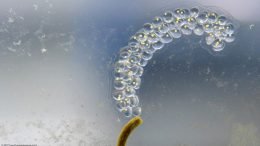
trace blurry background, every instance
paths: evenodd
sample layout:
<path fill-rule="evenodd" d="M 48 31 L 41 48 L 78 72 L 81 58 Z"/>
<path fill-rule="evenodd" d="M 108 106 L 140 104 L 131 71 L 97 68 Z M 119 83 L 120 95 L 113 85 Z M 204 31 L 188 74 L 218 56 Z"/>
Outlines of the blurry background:
<path fill-rule="evenodd" d="M 194 1 L 144 0 L 140 1 L 134 0 L 122 1 L 116 0 L 104 1 L 80 0 L 76 1 L 52 0 L 0 0 L 0 140 L 0 144 L 37 144 L 41 146 L 53 145 L 66 146 L 114 146 L 121 127 L 128 119 L 123 118 L 116 110 L 111 98 L 111 77 L 112 64 L 119 49 L 127 44 L 128 38 L 141 28 L 144 23 L 149 21 L 165 9 L 173 9 L 179 6 L 216 6 L 227 11 L 240 23 L 239 33 L 236 42 L 233 46 L 226 49 L 223 56 L 213 56 L 201 47 L 196 39 L 190 37 L 168 45 L 151 60 L 145 69 L 142 85 L 139 93 L 143 111 L 144 124 L 136 130 L 129 140 L 129 146 L 155 146 L 159 145 L 172 146 L 209 146 L 260 146 L 260 113 L 260 75 L 259 66 L 260 62 L 259 35 L 260 3 L 256 0 L 239 1 L 231 0 L 202 0 Z"/>

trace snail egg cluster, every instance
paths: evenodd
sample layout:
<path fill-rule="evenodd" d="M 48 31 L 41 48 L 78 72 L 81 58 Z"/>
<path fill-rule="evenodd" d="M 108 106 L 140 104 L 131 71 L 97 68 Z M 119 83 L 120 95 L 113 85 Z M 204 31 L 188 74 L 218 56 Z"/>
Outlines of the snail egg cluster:
<path fill-rule="evenodd" d="M 127 117 L 138 116 L 141 114 L 141 108 L 139 104 L 139 98 L 136 92 L 140 87 L 142 74 L 147 63 L 153 56 L 156 51 L 162 49 L 164 45 L 180 38 L 185 35 L 193 35 L 202 36 L 208 46 L 214 51 L 220 51 L 224 49 L 227 43 L 230 43 L 234 41 L 235 25 L 228 19 L 224 15 L 220 15 L 215 12 L 213 12 L 206 10 L 200 11 L 199 8 L 183 9 L 178 8 L 173 11 L 166 11 L 160 16 L 154 17 L 151 23 L 145 23 L 142 28 L 130 38 L 127 46 L 121 48 L 118 59 L 114 65 L 114 79 L 112 96 L 116 103 L 117 109 Z"/>

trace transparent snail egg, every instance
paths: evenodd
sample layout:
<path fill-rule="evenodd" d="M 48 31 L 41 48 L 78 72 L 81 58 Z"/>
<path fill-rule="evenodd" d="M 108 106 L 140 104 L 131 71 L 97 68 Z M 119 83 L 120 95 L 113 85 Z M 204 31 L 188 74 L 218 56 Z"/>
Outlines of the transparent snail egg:
<path fill-rule="evenodd" d="M 156 50 L 156 49 L 151 46 L 151 47 L 148 48 L 144 50 L 146 52 L 152 54 L 157 51 Z"/>
<path fill-rule="evenodd" d="M 211 33 L 207 35 L 205 39 L 206 40 L 206 44 L 209 45 L 211 45 L 216 39 L 214 35 L 214 34 Z"/>
<path fill-rule="evenodd" d="M 199 13 L 199 9 L 195 7 L 190 9 L 190 13 L 191 17 L 195 17 L 196 18 L 197 17 Z"/>
<path fill-rule="evenodd" d="M 139 32 L 135 34 L 136 38 L 138 42 L 142 42 L 146 41 L 147 37 L 145 33 L 141 32 Z"/>
<path fill-rule="evenodd" d="M 139 57 L 140 57 L 143 51 L 143 48 L 140 47 L 140 49 L 139 47 L 137 51 L 132 53 L 132 55 Z M 129 56 L 129 58 L 130 58 L 130 57 Z M 128 58 L 128 60 L 129 60 L 129 59 Z"/>
<path fill-rule="evenodd" d="M 224 30 L 224 27 L 216 23 L 214 24 L 213 25 L 213 31 L 216 31 L 214 32 Z"/>
<path fill-rule="evenodd" d="M 164 31 L 160 29 L 162 28 L 158 26 L 158 28 L 157 26 L 154 30 L 154 34 L 155 32 L 156 36 L 161 37 L 164 33 Z M 167 31 L 166 30 L 166 32 L 167 32 Z"/>
<path fill-rule="evenodd" d="M 214 36 L 217 38 L 224 38 L 225 37 L 223 32 L 221 31 L 214 31 Z"/>
<path fill-rule="evenodd" d="M 152 21 L 153 26 L 158 27 L 163 24 L 163 21 L 161 17 L 157 16 L 158 17 L 155 17 Z"/>
<path fill-rule="evenodd" d="M 136 72 L 136 76 L 142 77 L 140 76 L 142 76 L 144 71 L 143 67 L 139 66 L 138 69 L 137 74 Z"/>
<path fill-rule="evenodd" d="M 114 66 L 114 71 L 117 72 L 123 72 L 127 70 L 126 62 L 124 61 L 120 61 L 120 60 L 116 62 Z"/>
<path fill-rule="evenodd" d="M 174 21 L 175 25 L 177 28 L 180 27 L 186 23 L 187 22 L 182 19 L 176 18 Z"/>
<path fill-rule="evenodd" d="M 175 29 L 174 29 L 170 31 L 171 36 L 174 38 L 180 38 L 182 35 L 180 31 L 181 30 Z"/>
<path fill-rule="evenodd" d="M 162 25 L 158 27 L 158 28 L 161 34 L 162 33 L 163 34 L 168 32 L 169 30 L 169 28 L 167 24 L 162 24 Z"/>
<path fill-rule="evenodd" d="M 140 47 L 143 51 L 144 50 L 150 47 L 150 43 L 147 39 L 146 41 L 140 43 Z"/>
<path fill-rule="evenodd" d="M 225 32 L 228 34 L 233 34 L 235 30 L 235 26 L 233 24 L 229 23 L 230 24 L 225 25 Z"/>
<path fill-rule="evenodd" d="M 227 22 L 227 18 L 224 16 L 219 16 L 218 18 L 218 22 L 217 20 L 218 24 L 223 25 L 225 25 Z"/>
<path fill-rule="evenodd" d="M 126 71 L 129 71 L 129 69 L 136 65 L 137 65 L 141 58 L 139 55 L 131 55 L 130 58 L 127 60 L 125 61 L 127 62 L 126 65 L 128 70 Z M 131 58 L 130 60 L 131 56 L 134 56 L 132 59 L 134 58 L 138 61 L 131 61 Z"/>
<path fill-rule="evenodd" d="M 129 58 L 129 62 L 132 64 L 135 64 L 139 62 L 140 61 L 140 57 L 135 55 L 131 55 Z"/>
<path fill-rule="evenodd" d="M 145 33 L 151 33 L 152 32 L 154 28 L 152 24 L 150 23 L 146 23 L 143 25 L 143 29 Z"/>
<path fill-rule="evenodd" d="M 182 9 L 181 17 L 182 19 L 186 19 L 186 18 L 190 17 L 190 11 L 187 9 Z"/>
<path fill-rule="evenodd" d="M 141 66 L 141 67 L 145 67 L 148 63 L 148 61 L 143 59 L 143 57 L 140 62 L 137 64 Z M 152 48 L 152 47 L 151 46 L 151 48 Z"/>
<path fill-rule="evenodd" d="M 171 22 L 167 24 L 169 29 L 169 31 L 177 27 L 174 21 L 174 18 L 172 22 L 171 20 Z"/>
<path fill-rule="evenodd" d="M 124 78 L 122 78 L 122 79 L 124 83 L 128 83 L 131 79 L 132 75 L 133 74 L 129 73 L 129 71 L 125 72 L 124 73 Z"/>
<path fill-rule="evenodd" d="M 192 34 L 192 30 L 187 26 L 189 25 L 183 25 L 181 28 L 181 32 L 185 35 L 191 35 Z"/>
<path fill-rule="evenodd" d="M 150 60 L 152 58 L 153 54 L 154 53 L 143 52 L 142 58 L 145 60 Z"/>
<path fill-rule="evenodd" d="M 168 43 L 172 42 L 173 38 L 172 37 L 169 33 L 165 33 L 161 38 L 162 39 L 160 39 L 162 43 Z"/>
<path fill-rule="evenodd" d="M 216 37 L 221 38 L 225 36 L 227 34 L 223 31 L 225 30 L 224 27 L 224 26 L 218 24 L 214 24 L 213 28 L 213 32 Z"/>
<path fill-rule="evenodd" d="M 216 22 L 218 17 L 217 13 L 213 12 L 212 12 L 208 14 L 208 22 L 211 23 L 215 23 Z"/>
<path fill-rule="evenodd" d="M 206 23 L 208 18 L 207 17 L 207 13 L 204 12 L 204 13 L 199 14 L 197 18 L 197 22 L 200 24 L 202 24 Z"/>
<path fill-rule="evenodd" d="M 114 88 L 117 90 L 123 90 L 125 87 L 125 82 L 121 79 L 115 79 L 114 82 Z"/>
<path fill-rule="evenodd" d="M 125 72 L 114 72 L 114 78 L 117 79 L 124 79 L 126 75 Z"/>
<path fill-rule="evenodd" d="M 142 111 L 141 112 L 141 107 L 134 107 L 133 106 L 132 111 L 133 116 L 140 116 Z"/>
<path fill-rule="evenodd" d="M 204 34 L 204 30 L 202 25 L 197 25 L 193 31 L 195 35 L 196 35 L 200 36 Z"/>
<path fill-rule="evenodd" d="M 134 95 L 135 95 L 136 92 L 134 88 L 130 86 L 126 86 L 124 89 L 124 91 L 123 91 L 125 96 L 128 97 Z M 131 81 L 130 80 L 130 82 L 131 82 Z"/>
<path fill-rule="evenodd" d="M 129 58 L 131 54 L 131 52 L 129 51 L 123 50 L 125 51 L 120 51 L 119 58 L 120 60 L 124 60 Z"/>
<path fill-rule="evenodd" d="M 213 51 L 217 51 L 218 52 L 223 50 L 225 46 L 225 42 L 223 40 L 217 39 L 212 43 L 212 45 L 213 49 L 212 47 Z"/>
<path fill-rule="evenodd" d="M 187 21 L 186 19 L 188 27 L 193 30 L 196 26 L 197 24 L 197 23 L 194 17 L 189 17 L 188 19 L 187 17 Z"/>
<path fill-rule="evenodd" d="M 157 34 L 153 32 L 151 33 L 149 33 L 148 36 L 148 41 L 151 43 L 157 42 L 159 40 L 159 36 L 157 36 Z"/>
<path fill-rule="evenodd" d="M 139 102 L 139 99 L 137 95 L 132 95 L 134 96 L 127 97 L 128 103 L 129 101 L 129 105 L 130 107 L 134 107 L 138 106 Z"/>
<path fill-rule="evenodd" d="M 116 106 L 119 111 L 122 111 L 123 109 L 128 107 L 129 105 L 129 103 L 123 99 L 121 100 L 116 101 Z"/>
<path fill-rule="evenodd" d="M 139 89 L 141 84 L 141 78 L 137 76 L 133 76 L 132 80 L 130 84 L 130 86 L 134 88 L 135 89 Z"/>
<path fill-rule="evenodd" d="M 234 34 L 228 34 L 228 35 L 224 37 L 224 39 L 227 43 L 231 43 L 231 42 L 235 41 L 235 37 Z"/>
<path fill-rule="evenodd" d="M 130 107 L 125 107 L 127 108 L 123 108 L 121 112 L 123 113 L 125 117 L 129 117 L 128 118 L 132 116 L 132 108 Z"/>
<path fill-rule="evenodd" d="M 162 41 L 158 41 L 152 44 L 152 48 L 156 49 L 154 50 L 159 50 L 163 48 L 164 47 L 164 43 L 160 42 Z"/>
<path fill-rule="evenodd" d="M 120 90 L 114 90 L 113 95 L 112 94 L 113 99 L 117 100 L 118 101 L 124 99 L 125 97 L 124 93 Z"/>
<path fill-rule="evenodd" d="M 178 8 L 175 10 L 174 9 L 173 15 L 177 18 L 181 18 L 181 14 L 183 13 L 182 9 Z"/>
<path fill-rule="evenodd" d="M 173 17 L 173 12 L 169 11 L 165 11 L 167 12 L 164 12 L 162 17 L 164 21 L 164 22 L 168 23 L 172 22 L 174 15 Z"/>
<path fill-rule="evenodd" d="M 210 33 L 214 31 L 214 29 L 213 24 L 209 23 L 205 23 L 203 26 L 204 31 L 208 33 Z"/>
<path fill-rule="evenodd" d="M 128 74 L 132 76 L 136 74 L 137 73 L 139 68 L 138 67 L 140 66 L 136 65 L 133 65 L 133 66 L 129 68 Z"/>
<path fill-rule="evenodd" d="M 131 53 L 138 52 L 140 48 L 139 44 L 138 42 L 138 46 L 130 46 L 130 49 Z"/>

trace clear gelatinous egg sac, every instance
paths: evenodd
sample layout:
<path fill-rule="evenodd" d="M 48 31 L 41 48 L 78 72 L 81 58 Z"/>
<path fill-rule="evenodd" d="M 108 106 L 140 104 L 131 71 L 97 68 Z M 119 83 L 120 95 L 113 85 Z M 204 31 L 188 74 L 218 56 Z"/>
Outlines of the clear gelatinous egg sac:
<path fill-rule="evenodd" d="M 233 18 L 229 18 L 230 15 L 225 15 L 225 13 L 208 8 L 196 7 L 189 8 L 178 8 L 167 10 L 163 13 L 154 17 L 151 21 L 144 24 L 141 29 L 137 31 L 137 33 L 131 36 L 127 46 L 124 47 L 120 50 L 118 58 L 115 63 L 113 71 L 114 78 L 112 96 L 117 108 L 125 117 L 140 116 L 142 111 L 137 90 L 140 89 L 141 85 L 142 76 L 144 72 L 144 68 L 153 57 L 155 53 L 159 52 L 165 45 L 183 37 L 183 36 L 192 37 L 199 36 L 204 44 L 212 51 L 217 52 L 224 50 L 226 46 L 235 41 L 236 37 L 237 26 Z"/>

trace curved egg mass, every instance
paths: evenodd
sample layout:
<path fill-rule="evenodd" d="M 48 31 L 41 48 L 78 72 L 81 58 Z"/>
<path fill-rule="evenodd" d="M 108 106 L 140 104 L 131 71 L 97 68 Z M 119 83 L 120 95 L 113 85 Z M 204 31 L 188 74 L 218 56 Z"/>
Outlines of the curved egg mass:
<path fill-rule="evenodd" d="M 137 95 L 137 90 L 140 89 L 141 83 L 141 77 L 144 72 L 144 68 L 153 57 L 155 53 L 163 48 L 168 43 L 172 42 L 185 36 L 198 36 L 202 37 L 200 43 L 204 47 L 213 52 L 220 52 L 230 43 L 234 41 L 237 27 L 233 22 L 232 19 L 217 12 L 206 9 L 202 9 L 195 7 L 189 9 L 185 8 L 178 8 L 166 11 L 161 15 L 153 18 L 152 22 L 144 24 L 142 29 L 130 38 L 128 45 L 120 50 L 118 59 L 114 66 L 114 92 L 112 92 L 112 96 L 116 103 L 118 109 L 125 117 L 140 116 L 142 110 L 139 104 L 139 98 Z"/>

